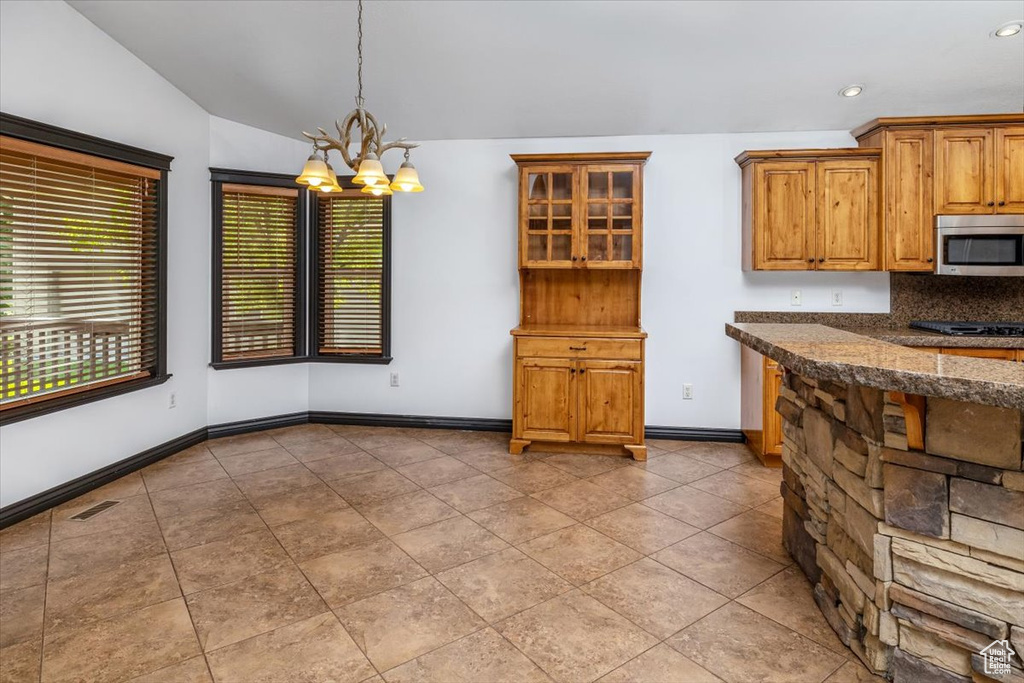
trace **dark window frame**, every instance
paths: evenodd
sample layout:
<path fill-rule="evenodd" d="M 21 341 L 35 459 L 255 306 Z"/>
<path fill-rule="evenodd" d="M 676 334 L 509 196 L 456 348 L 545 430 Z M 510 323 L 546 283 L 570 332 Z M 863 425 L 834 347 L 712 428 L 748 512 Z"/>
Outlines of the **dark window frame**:
<path fill-rule="evenodd" d="M 308 216 L 308 192 L 294 181 L 294 176 L 287 174 L 279 174 L 216 168 L 210 168 L 211 179 L 212 239 L 211 268 L 212 321 L 211 334 L 211 366 L 215 369 L 225 369 L 287 364 L 307 361 L 307 312 L 308 308 L 305 279 L 308 251 L 306 243 Z M 237 184 L 291 188 L 299 189 L 297 203 L 297 218 L 295 228 L 296 259 L 294 328 L 295 352 L 293 356 L 234 360 L 222 360 L 222 301 L 223 213 L 222 188 L 224 184 Z"/>
<path fill-rule="evenodd" d="M 383 268 L 381 302 L 382 328 L 382 354 L 319 354 L 319 330 L 321 306 L 318 249 L 320 241 L 319 210 L 319 196 L 314 196 L 311 202 L 310 218 L 309 263 L 309 286 L 312 303 L 309 330 L 309 361 L 323 363 L 371 364 L 386 365 L 392 363 L 391 346 L 391 214 L 392 207 L 391 196 L 383 196 L 382 219 L 382 264 Z M 362 186 L 351 183 L 351 177 L 339 177 L 338 182 L 343 189 L 361 189 Z"/>
<path fill-rule="evenodd" d="M 158 201 L 156 277 L 157 299 L 156 330 L 156 354 L 155 365 L 148 369 L 150 376 L 52 397 L 39 396 L 38 401 L 0 411 L 0 425 L 5 425 L 161 384 L 172 377 L 167 371 L 167 249 L 168 223 L 168 192 L 167 183 L 173 157 L 13 115 L 0 112 L 0 135 L 154 169 L 161 172 L 157 191 Z"/>
<path fill-rule="evenodd" d="M 318 221 L 319 193 L 297 186 L 292 175 L 214 168 L 210 168 L 212 220 L 211 288 L 212 292 L 211 368 L 221 370 L 301 363 L 333 363 L 389 365 L 392 361 L 391 345 L 391 196 L 383 196 L 382 237 L 383 248 L 382 317 L 382 353 L 378 355 L 334 354 L 318 354 L 318 334 L 320 314 L 318 251 L 320 236 Z M 260 184 L 278 187 L 299 187 L 299 217 L 296 240 L 297 249 L 296 300 L 296 355 L 288 357 L 222 361 L 221 348 L 221 240 L 222 203 L 219 199 L 223 183 Z M 350 177 L 338 177 L 339 186 L 346 189 L 362 189 L 359 185 L 353 184 Z"/>

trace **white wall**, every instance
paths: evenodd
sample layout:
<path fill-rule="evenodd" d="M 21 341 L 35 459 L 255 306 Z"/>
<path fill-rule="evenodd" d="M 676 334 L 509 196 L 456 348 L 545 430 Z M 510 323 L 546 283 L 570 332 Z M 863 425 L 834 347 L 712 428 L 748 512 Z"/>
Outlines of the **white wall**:
<path fill-rule="evenodd" d="M 308 404 L 307 367 L 300 365 L 214 372 L 208 368 L 210 337 L 210 243 L 209 166 L 292 173 L 308 151 L 306 144 L 211 116 L 137 58 L 63 2 L 24 2 L 0 1 L 0 105 L 1 111 L 174 156 L 169 180 L 168 371 L 174 376 L 163 385 L 0 427 L 0 506 L 5 506 L 209 424 L 305 410 Z M 176 393 L 178 408 L 168 409 L 170 393 Z"/>
<path fill-rule="evenodd" d="M 511 330 L 518 322 L 518 284 L 516 268 L 516 172 L 509 153 L 652 150 L 645 174 L 645 240 L 642 320 L 648 333 L 646 391 L 648 425 L 739 428 L 739 347 L 723 333 L 735 310 L 772 310 L 886 312 L 890 301 L 887 273 L 742 273 L 740 266 L 740 171 L 732 159 L 743 149 L 853 146 L 846 131 L 794 133 L 427 142 L 412 155 L 427 189 L 421 194 L 393 197 L 393 362 L 391 366 L 318 365 L 310 373 L 310 409 L 317 410 L 505 418 L 511 414 Z M 843 289 L 844 307 L 831 307 L 831 288 Z M 802 290 L 802 308 L 790 308 L 790 289 Z M 682 400 L 682 383 L 694 384 L 694 400 Z M 390 388 L 388 374 L 400 372 L 401 387 Z"/>
<path fill-rule="evenodd" d="M 209 263 L 208 114 L 138 59 L 63 2 L 4 2 L 0 4 L 0 110 L 10 113 L 174 156 L 169 182 L 168 371 L 175 376 L 162 385 L 9 425 L 0 429 L 0 504 L 6 505 L 193 430 L 206 424 L 206 373 Z M 176 392 L 178 408 L 168 410 L 170 392 Z"/>
<path fill-rule="evenodd" d="M 308 388 L 309 366 L 304 363 L 253 368 L 243 368 L 216 370 L 208 367 L 208 423 L 212 425 L 308 410 Z M 305 143 L 211 115 L 209 131 L 209 158 L 211 167 L 274 173 L 298 173 L 311 147 Z"/>

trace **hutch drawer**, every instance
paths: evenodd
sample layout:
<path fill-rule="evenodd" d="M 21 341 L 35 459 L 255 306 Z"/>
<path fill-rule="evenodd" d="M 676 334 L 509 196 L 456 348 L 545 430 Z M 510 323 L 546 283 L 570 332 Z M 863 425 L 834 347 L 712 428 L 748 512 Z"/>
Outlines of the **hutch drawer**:
<path fill-rule="evenodd" d="M 554 337 L 535 338 L 519 337 L 517 341 L 517 355 L 521 357 L 576 358 L 596 358 L 623 360 L 641 360 L 641 340 L 598 339 L 588 338 Z"/>

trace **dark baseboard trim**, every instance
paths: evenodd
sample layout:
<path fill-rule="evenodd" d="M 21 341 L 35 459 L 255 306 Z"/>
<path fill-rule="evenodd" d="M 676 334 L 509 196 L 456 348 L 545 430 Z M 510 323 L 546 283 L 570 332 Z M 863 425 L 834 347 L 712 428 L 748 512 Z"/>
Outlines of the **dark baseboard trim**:
<path fill-rule="evenodd" d="M 319 411 L 310 411 L 309 422 L 316 423 L 372 426 L 441 429 L 450 429 L 480 431 L 511 432 L 512 423 L 511 419 L 487 418 L 472 418 L 358 413 Z"/>
<path fill-rule="evenodd" d="M 512 423 L 510 419 L 403 415 L 320 411 L 308 411 L 220 424 L 201 428 L 51 489 L 0 509 L 0 530 L 72 499 L 205 440 L 276 428 L 310 423 L 506 432 L 511 431 Z M 675 440 L 743 443 L 746 439 L 740 430 L 728 429 L 646 426 L 645 431 L 646 438 Z"/>
<path fill-rule="evenodd" d="M 658 439 L 692 441 L 710 441 L 734 443 L 745 443 L 745 437 L 740 429 L 676 427 L 647 425 L 645 429 L 645 438 Z"/>
<path fill-rule="evenodd" d="M 258 418 L 209 426 L 207 430 L 209 439 L 218 438 L 282 427 L 304 424 L 310 421 L 308 412 L 303 411 L 294 413 L 262 418 Z"/>
<path fill-rule="evenodd" d="M 203 427 L 154 447 L 28 498 L 0 509 L 0 529 L 4 528 L 61 504 L 162 459 L 204 441 L 207 437 L 207 428 Z"/>

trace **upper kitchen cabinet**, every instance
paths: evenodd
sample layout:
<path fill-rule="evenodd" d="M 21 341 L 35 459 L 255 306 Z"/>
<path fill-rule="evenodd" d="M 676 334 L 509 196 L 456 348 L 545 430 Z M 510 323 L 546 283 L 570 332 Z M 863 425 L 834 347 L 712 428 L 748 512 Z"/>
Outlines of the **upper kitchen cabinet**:
<path fill-rule="evenodd" d="M 995 192 L 997 213 L 1024 213 L 1024 126 L 995 128 Z"/>
<path fill-rule="evenodd" d="M 988 214 L 994 212 L 996 204 L 994 197 L 995 175 L 994 130 L 990 128 L 951 128 L 935 130 L 935 202 L 934 211 L 936 215 L 959 214 Z"/>
<path fill-rule="evenodd" d="M 746 151 L 735 159 L 742 169 L 743 193 L 743 266 L 745 270 L 877 270 L 881 269 L 880 252 L 879 164 L 880 150 L 874 149 Z"/>
<path fill-rule="evenodd" d="M 882 214 L 884 238 L 884 268 L 891 271 L 934 271 L 934 232 L 936 215 L 961 214 L 1024 213 L 1024 113 L 952 117 L 913 117 L 876 119 L 851 132 L 861 148 L 882 148 Z"/>
<path fill-rule="evenodd" d="M 993 128 L 958 128 L 940 129 L 935 131 L 936 157 L 936 185 L 935 214 L 964 214 L 1024 213 L 1024 127 L 1009 126 Z"/>
<path fill-rule="evenodd" d="M 520 172 L 519 263 L 520 268 L 632 269 L 641 267 L 642 241 L 642 167 L 649 153 L 606 154 L 513 155 Z"/>

